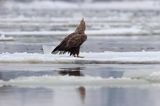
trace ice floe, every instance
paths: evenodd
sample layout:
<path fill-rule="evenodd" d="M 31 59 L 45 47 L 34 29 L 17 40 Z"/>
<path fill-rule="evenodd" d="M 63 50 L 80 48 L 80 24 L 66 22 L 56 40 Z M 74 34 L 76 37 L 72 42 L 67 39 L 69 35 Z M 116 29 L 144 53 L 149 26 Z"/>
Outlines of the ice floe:
<path fill-rule="evenodd" d="M 22 87 L 47 87 L 64 86 L 87 86 L 92 87 L 90 86 L 97 87 L 134 87 L 152 86 L 159 86 L 160 82 L 160 78 L 158 78 L 160 75 L 159 73 L 155 72 L 145 77 L 137 78 L 126 77 L 116 78 L 111 77 L 107 78 L 98 77 L 88 76 L 67 76 L 69 75 L 63 76 L 55 76 L 51 75 L 37 76 L 24 77 L 20 77 L 6 81 L 2 80 L 0 80 L 0 85 L 3 86 L 3 85 L 8 86 L 8 85 Z M 153 75 L 154 74 L 156 75 Z"/>
<path fill-rule="evenodd" d="M 33 76 L 26 76 L 18 77 L 13 79 L 7 80 L 0 80 L 0 86 L 7 86 L 26 87 L 42 87 L 46 88 L 59 87 L 66 86 L 71 87 L 69 86 L 74 86 L 79 87 L 77 86 L 95 87 L 151 87 L 153 86 L 160 87 L 160 72 L 156 71 L 146 71 L 135 70 L 131 71 L 125 71 L 121 77 L 108 77 L 92 76 L 88 75 L 80 76 L 72 76 L 66 75 L 62 76 L 58 75 L 51 75 Z"/>
<path fill-rule="evenodd" d="M 146 51 L 140 52 L 113 52 L 108 51 L 104 52 L 95 52 L 81 53 L 79 54 L 85 58 L 77 58 L 70 56 L 68 55 L 70 54 L 64 54 L 58 55 L 60 54 L 50 54 L 30 53 L 14 53 L 12 54 L 8 53 L 4 53 L 0 54 L 0 63 L 29 63 L 33 64 L 38 63 L 55 64 L 65 64 L 63 63 L 70 64 L 159 64 L 160 62 L 160 52 L 144 52 Z"/>
<path fill-rule="evenodd" d="M 4 85 L 21 86 L 36 86 L 40 87 L 51 86 L 116 86 L 139 85 L 146 85 L 150 83 L 144 80 L 137 79 L 125 78 L 105 78 L 97 77 L 87 76 L 83 77 L 69 76 L 50 76 L 46 75 L 44 76 L 37 76 L 25 77 L 21 77 L 7 81 L 0 80 L 0 85 Z"/>

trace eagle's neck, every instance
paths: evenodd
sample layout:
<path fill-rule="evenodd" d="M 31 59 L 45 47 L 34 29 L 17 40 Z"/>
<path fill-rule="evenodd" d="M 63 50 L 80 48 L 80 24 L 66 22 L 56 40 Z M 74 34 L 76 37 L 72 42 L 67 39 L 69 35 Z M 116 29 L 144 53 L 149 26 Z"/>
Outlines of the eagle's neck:
<path fill-rule="evenodd" d="M 81 34 L 85 34 L 85 32 L 83 31 L 75 31 L 75 33 Z"/>
<path fill-rule="evenodd" d="M 75 33 L 84 34 L 85 34 L 85 30 L 86 28 L 84 19 L 83 21 L 82 19 L 79 25 L 78 25 L 75 31 Z"/>

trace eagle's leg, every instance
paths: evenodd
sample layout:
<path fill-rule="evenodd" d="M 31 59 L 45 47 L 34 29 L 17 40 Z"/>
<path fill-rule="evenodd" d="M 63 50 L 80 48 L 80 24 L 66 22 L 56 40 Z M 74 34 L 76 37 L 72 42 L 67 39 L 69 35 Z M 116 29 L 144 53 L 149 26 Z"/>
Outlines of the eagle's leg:
<path fill-rule="evenodd" d="M 79 57 L 79 48 L 76 53 L 76 56 Z"/>
<path fill-rule="evenodd" d="M 76 57 L 80 58 L 84 58 L 85 57 L 79 56 L 80 47 L 78 47 L 76 53 Z"/>

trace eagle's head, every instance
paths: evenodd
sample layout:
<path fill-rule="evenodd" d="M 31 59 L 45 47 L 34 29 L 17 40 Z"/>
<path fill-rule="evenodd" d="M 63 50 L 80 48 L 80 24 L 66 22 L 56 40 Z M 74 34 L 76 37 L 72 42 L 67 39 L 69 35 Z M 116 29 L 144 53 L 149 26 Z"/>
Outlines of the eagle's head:
<path fill-rule="evenodd" d="M 77 33 L 84 33 L 86 28 L 84 18 L 81 19 L 83 20 L 81 20 L 79 25 L 77 27 L 75 31 Z"/>

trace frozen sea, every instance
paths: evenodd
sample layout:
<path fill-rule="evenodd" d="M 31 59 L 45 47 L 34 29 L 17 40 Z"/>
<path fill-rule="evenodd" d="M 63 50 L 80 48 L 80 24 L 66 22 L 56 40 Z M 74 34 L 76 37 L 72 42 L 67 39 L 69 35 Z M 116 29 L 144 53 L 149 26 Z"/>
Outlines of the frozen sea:
<path fill-rule="evenodd" d="M 80 2 L 76 3 L 74 2 L 52 1 L 48 0 L 43 1 L 35 0 L 27 2 L 13 1 L 8 0 L 0 2 L 0 34 L 5 35 L 0 37 L 0 106 L 81 106 L 152 106 L 159 106 L 160 90 L 160 30 L 160 25 L 159 21 L 160 15 L 160 1 L 126 1 L 120 2 L 116 1 L 110 2 Z M 67 54 L 62 55 L 54 54 L 50 54 L 51 50 L 68 34 L 74 30 L 79 21 L 83 17 L 85 18 L 87 27 L 86 33 L 88 36 L 88 40 L 82 45 L 80 55 L 85 58 L 77 58 L 71 57 Z"/>

